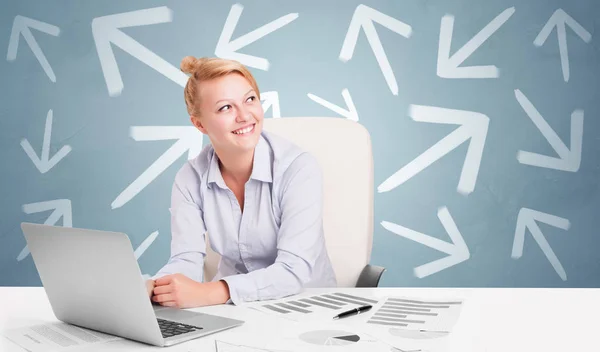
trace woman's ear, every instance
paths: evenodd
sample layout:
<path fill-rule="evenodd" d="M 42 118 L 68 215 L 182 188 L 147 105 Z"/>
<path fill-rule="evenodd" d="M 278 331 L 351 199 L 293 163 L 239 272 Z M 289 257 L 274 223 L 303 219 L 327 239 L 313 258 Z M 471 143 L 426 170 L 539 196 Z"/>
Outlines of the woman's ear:
<path fill-rule="evenodd" d="M 207 134 L 206 130 L 202 124 L 199 117 L 195 116 L 190 116 L 190 119 L 193 125 L 204 134 Z"/>

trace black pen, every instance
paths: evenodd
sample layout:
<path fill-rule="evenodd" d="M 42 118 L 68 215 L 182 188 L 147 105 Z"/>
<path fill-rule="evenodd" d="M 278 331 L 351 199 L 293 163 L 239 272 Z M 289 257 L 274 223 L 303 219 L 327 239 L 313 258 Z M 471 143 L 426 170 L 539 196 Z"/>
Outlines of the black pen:
<path fill-rule="evenodd" d="M 365 305 L 367 306 L 363 306 L 338 314 L 339 315 L 333 317 L 334 320 L 340 319 L 349 316 L 357 315 L 363 312 L 365 312 L 371 309 L 373 307 L 370 305 Z"/>

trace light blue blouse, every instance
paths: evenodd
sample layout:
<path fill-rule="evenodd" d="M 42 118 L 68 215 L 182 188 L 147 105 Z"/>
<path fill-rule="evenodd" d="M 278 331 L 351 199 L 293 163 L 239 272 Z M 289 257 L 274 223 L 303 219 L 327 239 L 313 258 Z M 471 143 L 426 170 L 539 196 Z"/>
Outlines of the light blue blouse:
<path fill-rule="evenodd" d="M 211 144 L 205 147 L 197 157 L 187 162 L 177 173 L 173 186 L 170 212 L 172 237 L 170 259 L 152 278 L 156 279 L 167 274 L 181 273 L 196 281 L 203 281 L 203 263 L 206 252 L 205 232 L 209 235 L 211 248 L 221 256 L 218 271 L 213 281 L 222 279 L 228 283 L 232 303 L 237 304 L 249 301 L 280 298 L 300 292 L 303 287 L 336 287 L 336 278 L 325 246 L 322 221 L 323 188 L 321 170 L 315 157 L 282 137 L 263 131 L 255 150 L 252 173 L 245 186 L 244 205 L 242 213 L 236 197 L 224 182 L 218 164 L 218 158 Z"/>

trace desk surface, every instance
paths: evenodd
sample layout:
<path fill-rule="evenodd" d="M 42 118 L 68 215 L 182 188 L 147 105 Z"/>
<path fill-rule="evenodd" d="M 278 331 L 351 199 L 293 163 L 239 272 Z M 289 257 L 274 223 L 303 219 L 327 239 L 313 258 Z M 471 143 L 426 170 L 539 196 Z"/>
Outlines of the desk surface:
<path fill-rule="evenodd" d="M 600 351 L 600 289 L 543 289 L 499 288 L 452 289 L 442 288 L 336 288 L 332 289 L 308 289 L 305 293 L 318 294 L 329 292 L 343 292 L 377 297 L 394 296 L 408 296 L 433 299 L 445 299 L 449 297 L 464 298 L 463 308 L 449 340 L 449 350 L 488 352 L 503 351 Z M 0 330 L 27 326 L 40 323 L 57 321 L 42 287 L 0 287 Z M 254 333 L 269 324 L 288 325 L 293 329 L 293 323 L 242 306 L 221 305 L 194 309 L 193 310 L 246 320 L 243 326 L 171 347 L 166 351 L 215 351 L 215 339 Z M 0 345 L 3 351 L 25 351 L 2 336 Z M 165 350 L 135 343 L 131 346 L 141 349 Z"/>

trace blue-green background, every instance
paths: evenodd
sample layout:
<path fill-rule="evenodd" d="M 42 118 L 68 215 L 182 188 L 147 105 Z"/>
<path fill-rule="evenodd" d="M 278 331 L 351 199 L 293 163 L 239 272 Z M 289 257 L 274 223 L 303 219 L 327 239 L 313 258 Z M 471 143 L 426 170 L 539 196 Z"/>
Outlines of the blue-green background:
<path fill-rule="evenodd" d="M 372 136 L 375 167 L 375 187 L 456 128 L 452 125 L 413 122 L 407 114 L 409 103 L 480 112 L 491 118 L 475 191 L 465 197 L 456 191 L 468 143 L 462 145 L 389 193 L 375 193 L 375 221 L 372 263 L 387 267 L 381 286 L 417 286 L 600 287 L 600 246 L 599 217 L 600 135 L 599 111 L 600 57 L 596 30 L 600 16 L 600 3 L 593 0 L 496 0 L 310 1 L 239 1 L 245 7 L 232 37 L 236 38 L 289 13 L 298 13 L 300 18 L 238 51 L 268 59 L 271 65 L 268 71 L 252 69 L 262 91 L 278 91 L 282 116 L 339 116 L 306 97 L 309 92 L 345 108 L 341 90 L 348 88 L 360 119 Z M 0 285 L 13 286 L 41 285 L 31 257 L 19 262 L 15 259 L 25 244 L 19 225 L 23 221 L 43 223 L 50 213 L 24 214 L 21 205 L 56 199 L 71 199 L 73 226 L 126 232 L 135 248 L 153 231 L 160 231 L 157 239 L 139 259 L 143 273 L 155 273 L 168 260 L 170 240 L 169 207 L 171 185 L 176 172 L 188 156 L 184 155 L 123 207 L 111 211 L 110 205 L 117 195 L 173 144 L 174 140 L 137 142 L 128 135 L 130 126 L 189 126 L 181 87 L 117 47 L 113 48 L 125 88 L 119 97 L 109 97 L 91 30 L 91 22 L 95 17 L 167 5 L 173 12 L 173 22 L 122 29 L 126 34 L 176 67 L 184 56 L 212 56 L 233 1 L 9 1 L 0 5 L 0 51 L 7 50 L 14 17 L 20 15 L 59 26 L 62 33 L 57 37 L 31 30 L 56 75 L 56 83 L 51 82 L 21 36 L 16 61 L 0 60 Z M 435 75 L 441 17 L 447 13 L 455 16 L 451 53 L 455 52 L 501 12 L 513 5 L 517 12 L 461 65 L 496 65 L 501 71 L 498 79 L 444 79 Z M 515 99 L 514 90 L 519 88 L 569 147 L 571 111 L 582 108 L 585 112 L 581 168 L 575 173 L 519 164 L 516 157 L 518 149 L 556 157 L 553 149 Z M 375 23 L 376 29 L 397 80 L 400 94 L 392 95 L 362 30 L 352 59 L 344 64 L 338 57 L 354 11 L 362 3 L 410 25 L 413 31 L 409 40 Z M 414 277 L 413 268 L 447 255 L 387 231 L 379 223 L 389 221 L 450 242 L 435 212 L 446 205 L 471 252 L 471 259 L 425 278 Z M 566 218 L 572 224 L 568 231 L 541 224 L 540 228 L 567 272 L 568 280 L 562 281 L 527 231 L 522 259 L 511 259 L 517 214 L 524 207 Z M 568 83 L 563 80 L 555 30 L 539 49 L 532 42 L 553 13 L 560 7 L 592 34 L 591 43 L 585 43 L 567 27 L 567 39 L 571 73 Z M 41 175 L 19 144 L 26 137 L 39 155 L 48 109 L 54 112 L 50 156 L 67 143 L 74 149 L 50 171 Z"/>

